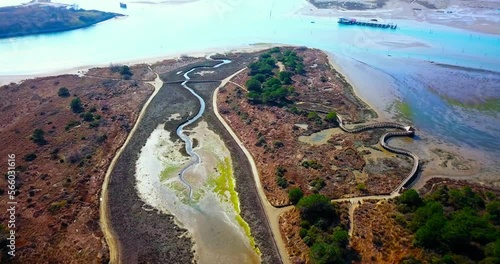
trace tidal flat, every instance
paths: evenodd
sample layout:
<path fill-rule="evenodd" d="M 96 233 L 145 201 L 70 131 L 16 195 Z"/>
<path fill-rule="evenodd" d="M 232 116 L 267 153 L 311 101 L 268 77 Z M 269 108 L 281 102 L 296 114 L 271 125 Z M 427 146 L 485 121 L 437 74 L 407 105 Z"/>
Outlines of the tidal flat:
<path fill-rule="evenodd" d="M 194 244 L 194 250 L 196 258 L 199 263 L 260 263 L 259 250 L 255 247 L 255 243 L 247 223 L 241 218 L 238 194 L 235 190 L 235 182 L 230 154 L 222 139 L 210 129 L 205 121 L 201 121 L 192 129 L 188 131 L 191 140 L 197 139 L 199 143 L 193 150 L 201 157 L 201 161 L 186 172 L 186 179 L 193 187 L 193 197 L 189 199 L 187 190 L 178 177 L 179 171 L 190 161 L 178 149 L 183 146 L 179 141 L 173 142 L 170 136 L 170 132 L 163 129 L 163 124 L 159 125 L 151 134 L 141 152 L 136 164 L 137 190 L 143 201 L 162 212 L 175 215 L 177 223 L 188 230 Z"/>

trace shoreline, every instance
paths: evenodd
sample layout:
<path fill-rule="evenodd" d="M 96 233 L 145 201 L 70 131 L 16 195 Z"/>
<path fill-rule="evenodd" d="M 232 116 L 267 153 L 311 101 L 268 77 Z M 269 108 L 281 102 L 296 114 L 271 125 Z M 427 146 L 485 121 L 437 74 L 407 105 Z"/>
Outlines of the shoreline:
<path fill-rule="evenodd" d="M 43 72 L 37 72 L 21 74 L 17 75 L 13 74 L 0 75 L 0 86 L 13 82 L 17 83 L 27 79 L 68 74 L 84 74 L 90 69 L 94 68 L 109 67 L 110 64 L 128 65 L 129 66 L 137 64 L 147 64 L 151 65 L 166 60 L 170 60 L 174 59 L 178 60 L 184 57 L 206 57 L 206 55 L 214 53 L 250 53 L 274 47 L 286 46 L 285 44 L 275 43 L 256 43 L 240 46 L 233 46 L 192 51 L 185 53 L 174 53 L 156 56 L 140 59 L 134 59 L 124 60 L 106 63 L 83 65 L 66 68 L 57 68 L 49 69 Z"/>
<path fill-rule="evenodd" d="M 86 22 L 82 19 L 83 25 L 69 25 L 65 27 L 59 28 L 36 28 L 31 31 L 6 33 L 0 33 L 0 39 L 4 39 L 21 37 L 30 36 L 35 36 L 43 34 L 49 34 L 62 32 L 85 28 L 89 27 L 114 18 L 124 17 L 125 15 L 117 13 L 101 11 L 97 10 L 73 9 L 65 9 L 68 13 L 75 12 L 96 12 L 104 17 L 98 19 L 94 21 L 90 21 Z M 60 11 L 65 5 L 58 6 L 58 3 L 50 4 L 52 3 L 33 3 L 24 5 L 12 6 L 0 7 L 0 13 L 2 9 L 15 10 L 30 9 L 33 13 L 37 13 L 35 8 L 39 8 L 37 12 L 43 12 L 41 8 L 47 8 L 52 9 L 53 12 Z M 35 16 L 40 14 L 23 14 L 18 15 L 30 15 Z M 21 21 L 17 23 L 22 23 L 25 21 Z"/>

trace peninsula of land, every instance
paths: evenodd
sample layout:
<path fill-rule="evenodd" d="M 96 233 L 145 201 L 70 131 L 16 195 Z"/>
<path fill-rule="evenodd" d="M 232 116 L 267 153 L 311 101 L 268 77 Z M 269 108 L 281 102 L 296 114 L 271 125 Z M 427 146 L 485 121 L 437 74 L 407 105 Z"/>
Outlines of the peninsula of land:
<path fill-rule="evenodd" d="M 47 33 L 51 33 L 72 30 L 87 27 L 106 20 L 122 15 L 117 13 L 105 12 L 94 10 L 87 10 L 79 9 L 64 5 L 34 4 L 29 5 L 5 7 L 0 8 L 0 17 L 3 17 L 0 21 L 0 38 L 6 38 Z"/>

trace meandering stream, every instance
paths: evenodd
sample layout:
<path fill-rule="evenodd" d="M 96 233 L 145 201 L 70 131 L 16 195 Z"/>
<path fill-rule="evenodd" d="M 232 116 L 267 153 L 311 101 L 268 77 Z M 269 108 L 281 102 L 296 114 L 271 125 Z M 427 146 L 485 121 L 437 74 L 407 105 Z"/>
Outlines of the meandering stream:
<path fill-rule="evenodd" d="M 209 60 L 220 61 L 220 63 L 214 66 L 203 66 L 195 67 L 186 72 L 183 76 L 186 80 L 180 84 L 189 91 L 199 100 L 200 104 L 200 108 L 197 114 L 193 118 L 189 119 L 184 123 L 179 126 L 176 131 L 177 135 L 185 142 L 185 149 L 187 153 L 191 158 L 191 161 L 179 172 L 179 177 L 181 181 L 187 188 L 189 192 L 189 199 L 193 198 L 192 197 L 192 186 L 185 180 L 184 176 L 185 172 L 195 165 L 201 162 L 201 157 L 197 153 L 193 151 L 193 143 L 189 137 L 184 133 L 184 128 L 192 124 L 198 120 L 202 116 L 204 112 L 206 107 L 205 102 L 194 90 L 187 85 L 190 79 L 189 74 L 194 71 L 198 69 L 205 68 L 217 68 L 225 64 L 231 63 L 231 60 L 215 60 L 211 58 L 212 54 L 205 57 Z"/>

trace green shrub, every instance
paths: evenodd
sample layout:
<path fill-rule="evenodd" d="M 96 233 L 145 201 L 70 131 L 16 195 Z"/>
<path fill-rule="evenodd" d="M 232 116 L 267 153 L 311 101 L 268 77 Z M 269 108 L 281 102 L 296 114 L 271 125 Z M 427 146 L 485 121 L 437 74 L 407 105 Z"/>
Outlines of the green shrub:
<path fill-rule="evenodd" d="M 299 232 L 300 239 L 301 238 L 303 239 L 306 235 L 307 237 L 308 230 L 304 228 L 301 228 Z"/>
<path fill-rule="evenodd" d="M 72 120 L 70 121 L 66 124 L 65 129 L 67 131 L 74 127 L 75 127 L 81 124 L 79 121 Z"/>
<path fill-rule="evenodd" d="M 94 115 L 90 112 L 84 112 L 86 113 L 82 113 L 81 116 L 82 117 L 84 121 L 89 122 L 95 121 L 94 120 Z"/>
<path fill-rule="evenodd" d="M 274 149 L 275 148 L 279 148 L 284 147 L 284 145 L 281 141 L 277 140 L 273 142 Z"/>
<path fill-rule="evenodd" d="M 336 122 L 337 118 L 337 116 L 336 112 L 330 112 L 325 116 L 325 120 L 328 122 Z"/>
<path fill-rule="evenodd" d="M 66 206 L 67 202 L 66 200 L 64 200 L 57 202 L 53 202 L 49 207 L 48 209 L 50 213 L 54 214 L 58 212 L 59 210 L 65 206 Z"/>
<path fill-rule="evenodd" d="M 312 121 L 320 119 L 319 115 L 318 114 L 318 113 L 313 111 L 313 112 L 308 113 L 308 116 L 307 117 L 309 121 Z"/>
<path fill-rule="evenodd" d="M 283 177 L 277 177 L 276 180 L 278 186 L 284 189 L 287 187 L 288 187 L 288 181 Z"/>
<path fill-rule="evenodd" d="M 58 92 L 58 96 L 63 97 L 69 97 L 70 95 L 69 91 L 66 87 L 62 87 L 60 88 L 59 88 Z"/>
<path fill-rule="evenodd" d="M 297 204 L 301 198 L 302 198 L 304 194 L 302 190 L 300 188 L 297 187 L 290 189 L 288 192 L 289 199 L 292 204 Z"/>
<path fill-rule="evenodd" d="M 47 142 L 44 137 L 45 132 L 41 129 L 37 128 L 37 130 L 36 128 L 30 138 L 32 141 L 39 145 L 43 145 L 47 143 Z"/>
<path fill-rule="evenodd" d="M 37 155 L 33 153 L 29 153 L 31 154 L 28 154 L 24 156 L 24 160 L 28 162 L 35 160 L 37 157 Z"/>
<path fill-rule="evenodd" d="M 306 168 L 310 168 L 318 170 L 322 168 L 322 165 L 317 162 L 318 161 L 312 160 L 306 160 L 302 162 L 301 165 L 302 166 Z"/>
<path fill-rule="evenodd" d="M 74 97 L 70 103 L 70 109 L 75 113 L 79 113 L 83 112 L 84 109 L 81 101 L 79 97 L 76 97 L 75 99 Z"/>

